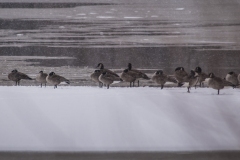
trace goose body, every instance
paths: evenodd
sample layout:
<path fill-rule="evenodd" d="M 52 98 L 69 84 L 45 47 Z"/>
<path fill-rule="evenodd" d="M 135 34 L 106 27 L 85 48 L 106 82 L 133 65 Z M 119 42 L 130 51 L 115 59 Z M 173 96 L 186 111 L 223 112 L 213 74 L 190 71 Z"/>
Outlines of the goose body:
<path fill-rule="evenodd" d="M 134 83 L 136 79 L 135 74 L 134 75 L 131 71 L 130 73 L 128 69 L 126 69 L 121 73 L 120 77 L 123 81 L 128 82 L 130 82 L 130 88 L 132 83 L 133 85 L 134 87 Z"/>
<path fill-rule="evenodd" d="M 201 71 L 203 70 L 199 67 L 196 67 L 195 70 L 196 73 L 197 71 L 198 75 L 198 81 L 200 85 L 200 87 L 203 87 L 203 81 L 205 81 L 207 77 L 208 79 L 209 77 L 210 76 L 205 73 Z"/>
<path fill-rule="evenodd" d="M 112 74 L 107 72 L 103 72 L 99 77 L 99 81 L 106 85 L 108 90 L 110 85 L 111 84 L 117 81 L 118 82 L 122 81 L 122 79 L 121 78 L 116 76 Z"/>
<path fill-rule="evenodd" d="M 54 89 L 57 88 L 57 84 L 58 85 L 62 82 L 67 82 L 65 83 L 70 84 L 70 81 L 67 79 L 61 76 L 56 74 L 53 72 L 49 73 L 49 74 L 46 78 L 47 83 L 54 85 Z"/>
<path fill-rule="evenodd" d="M 208 86 L 214 89 L 218 90 L 218 95 L 220 91 L 221 88 L 222 90 L 224 87 L 224 80 L 218 77 L 217 77 L 212 73 L 209 74 Z"/>
<path fill-rule="evenodd" d="M 198 75 L 195 71 L 191 70 L 191 72 L 189 76 L 188 75 L 188 80 L 189 84 L 188 87 L 188 91 L 186 92 L 190 93 L 190 88 L 194 86 L 198 83 L 199 80 Z"/>
<path fill-rule="evenodd" d="M 94 73 L 93 72 L 90 76 L 93 81 L 99 84 L 99 87 L 102 87 L 102 82 L 99 81 L 99 76 L 101 75 L 101 71 L 99 70 L 95 70 Z"/>
<path fill-rule="evenodd" d="M 22 79 L 31 80 L 33 79 L 31 78 L 27 75 L 23 73 L 19 72 L 15 69 L 16 70 L 14 70 L 10 73 L 8 75 L 8 79 L 12 81 L 16 82 L 16 86 L 20 84 L 20 80 Z"/>
<path fill-rule="evenodd" d="M 40 71 L 38 75 L 36 77 L 36 81 L 40 82 L 41 84 L 41 88 L 43 83 L 44 85 L 45 83 L 45 88 L 46 86 L 46 82 L 47 84 L 46 77 L 49 75 L 47 73 L 43 73 L 43 71 Z"/>
<path fill-rule="evenodd" d="M 161 89 L 163 89 L 164 85 L 166 82 L 170 82 L 177 83 L 177 80 L 176 79 L 165 74 L 164 74 L 162 70 L 158 70 L 160 71 L 155 72 L 153 76 L 152 77 L 152 81 L 154 81 L 156 83 L 161 85 Z"/>
<path fill-rule="evenodd" d="M 234 85 L 237 86 L 239 83 L 238 79 L 238 75 L 234 72 L 229 72 L 226 76 L 226 78 L 225 76 L 226 81 L 230 82 Z"/>
<path fill-rule="evenodd" d="M 185 71 L 183 67 L 179 67 L 175 69 L 174 75 L 176 78 L 178 82 L 178 86 L 184 85 L 183 84 L 184 82 L 188 82 L 189 80 L 189 76 L 187 72 Z"/>
<path fill-rule="evenodd" d="M 146 74 L 138 70 L 134 69 L 132 69 L 132 65 L 130 62 L 128 65 L 128 69 L 129 71 L 128 72 L 132 73 L 132 75 L 133 73 L 136 78 L 137 81 L 138 79 L 138 87 L 139 85 L 139 80 L 143 79 L 148 80 L 150 79 Z"/>

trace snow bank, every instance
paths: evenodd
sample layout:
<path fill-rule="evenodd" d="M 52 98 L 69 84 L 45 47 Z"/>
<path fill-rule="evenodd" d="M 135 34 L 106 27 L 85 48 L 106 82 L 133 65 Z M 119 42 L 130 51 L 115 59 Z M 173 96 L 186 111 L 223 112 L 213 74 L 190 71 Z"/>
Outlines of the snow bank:
<path fill-rule="evenodd" d="M 43 88 L 35 87 L 2 87 L 0 89 L 0 150 L 18 150 L 23 151 L 27 150 L 42 151 L 188 151 L 211 150 L 240 150 L 240 90 L 230 88 L 222 90 L 218 96 L 217 91 L 209 88 L 204 88 L 192 89 L 190 95 L 185 88 L 166 88 L 162 90 L 158 88 L 141 87 L 137 88 L 118 88 L 102 89 L 95 87 L 59 87 L 57 90 L 52 87 Z"/>

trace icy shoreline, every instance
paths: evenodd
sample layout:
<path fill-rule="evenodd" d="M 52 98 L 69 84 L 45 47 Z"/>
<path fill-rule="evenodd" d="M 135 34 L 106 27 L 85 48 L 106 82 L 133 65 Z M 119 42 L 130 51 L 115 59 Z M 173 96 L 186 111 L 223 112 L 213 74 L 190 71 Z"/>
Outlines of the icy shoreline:
<path fill-rule="evenodd" d="M 240 117 L 239 119 L 240 108 L 239 89 L 229 88 L 222 90 L 218 96 L 216 90 L 205 88 L 192 89 L 190 94 L 186 92 L 186 88 L 166 88 L 162 90 L 159 88 L 141 87 L 137 88 L 121 88 L 115 87 L 108 90 L 95 87 L 82 87 L 60 86 L 57 90 L 50 87 L 45 88 L 33 87 L 6 87 L 0 86 L 0 93 L 1 97 L 0 106 L 0 125 L 1 131 L 0 142 L 0 151 L 100 151 L 191 151 L 214 150 L 240 150 Z"/>

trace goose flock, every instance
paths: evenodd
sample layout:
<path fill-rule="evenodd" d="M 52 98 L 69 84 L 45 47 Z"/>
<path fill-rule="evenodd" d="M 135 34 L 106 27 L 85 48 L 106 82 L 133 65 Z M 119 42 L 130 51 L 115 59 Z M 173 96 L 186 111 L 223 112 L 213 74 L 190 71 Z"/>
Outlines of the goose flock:
<path fill-rule="evenodd" d="M 48 83 L 52 85 L 54 85 L 54 89 L 57 88 L 57 84 L 58 85 L 62 82 L 66 82 L 64 83 L 70 84 L 70 81 L 67 79 L 61 76 L 54 73 L 55 72 L 48 73 L 50 74 L 44 73 L 42 72 L 44 71 L 40 71 L 38 75 L 37 75 L 35 80 L 41 83 L 41 88 L 43 83 L 44 85 L 45 83 L 45 87 L 47 82 Z M 15 69 L 10 73 L 8 75 L 8 79 L 15 82 L 17 87 L 17 85 L 20 85 L 20 80 L 23 79 L 29 80 L 33 80 L 35 79 L 31 78 L 27 75 L 23 73 L 19 72 L 17 72 L 19 71 Z"/>
<path fill-rule="evenodd" d="M 179 87 L 183 86 L 186 82 L 188 83 L 187 90 L 190 94 L 191 87 L 196 87 L 198 83 L 201 88 L 205 84 L 202 82 L 207 81 L 208 83 L 208 87 L 215 89 L 220 93 L 220 90 L 224 88 L 224 86 L 231 86 L 234 88 L 239 85 L 240 81 L 240 74 L 238 75 L 234 72 L 229 72 L 224 79 L 217 77 L 212 73 L 208 74 L 204 73 L 200 67 L 197 67 L 188 74 L 183 67 L 177 67 L 175 70 L 174 75 L 168 75 L 163 72 L 163 70 L 159 70 L 154 73 L 151 78 L 141 71 L 133 68 L 131 63 L 128 63 L 128 67 L 121 72 L 120 75 L 108 69 L 106 69 L 102 63 L 99 63 L 96 68 L 97 68 L 90 76 L 91 80 L 97 83 L 100 88 L 106 86 L 108 90 L 111 84 L 122 82 L 120 81 L 128 82 L 130 87 L 134 87 L 136 81 L 139 87 L 139 80 L 151 80 L 157 84 L 159 84 L 162 90 L 166 82 L 170 82 L 175 83 Z M 15 82 L 16 86 L 20 84 L 20 79 L 31 80 L 35 80 L 41 84 L 41 87 L 47 83 L 53 85 L 55 90 L 62 81 L 70 85 L 70 81 L 62 76 L 56 74 L 52 72 L 48 74 L 40 71 L 36 78 L 34 79 L 25 74 L 18 71 L 18 70 L 14 69 L 11 73 L 8 74 L 8 79 Z"/>
<path fill-rule="evenodd" d="M 119 75 L 118 75 L 114 72 L 108 69 L 104 68 L 104 66 L 101 62 L 97 66 L 98 70 L 95 70 L 90 76 L 93 81 L 99 84 L 99 87 L 103 87 L 103 85 L 106 85 L 108 90 L 111 83 L 112 85 L 114 82 L 118 82 L 123 81 L 130 83 L 130 87 L 134 86 L 135 81 L 137 81 L 139 87 L 139 81 L 140 79 L 151 80 L 156 83 L 160 85 L 162 90 L 166 82 L 170 82 L 175 83 L 180 87 L 185 83 L 187 82 L 188 83 L 187 92 L 191 93 L 190 92 L 190 88 L 193 87 L 197 88 L 196 87 L 199 82 L 200 87 L 203 87 L 203 82 L 208 79 L 208 86 L 212 88 L 217 90 L 219 95 L 220 89 L 224 89 L 224 86 L 231 86 L 234 88 L 239 85 L 240 79 L 240 73 L 238 76 L 237 74 L 233 72 L 229 72 L 224 79 L 217 77 L 212 73 L 208 74 L 204 73 L 200 67 L 196 67 L 195 70 L 191 70 L 190 74 L 189 74 L 185 71 L 183 67 L 177 67 L 175 70 L 174 75 L 170 75 L 164 74 L 165 73 L 161 70 L 156 71 L 153 75 L 151 79 L 144 73 L 136 69 L 132 69 L 132 64 L 130 63 L 128 64 L 128 68 L 123 70 L 121 74 Z"/>

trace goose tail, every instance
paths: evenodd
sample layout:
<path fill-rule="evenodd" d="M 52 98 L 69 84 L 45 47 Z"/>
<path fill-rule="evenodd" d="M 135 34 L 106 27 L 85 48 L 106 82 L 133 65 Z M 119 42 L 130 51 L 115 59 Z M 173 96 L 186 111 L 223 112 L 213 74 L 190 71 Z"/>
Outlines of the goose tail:
<path fill-rule="evenodd" d="M 65 83 L 70 84 L 70 81 L 68 80 L 66 80 Z"/>
<path fill-rule="evenodd" d="M 143 79 L 150 80 L 152 78 L 150 78 L 145 74 L 144 73 Z"/>

